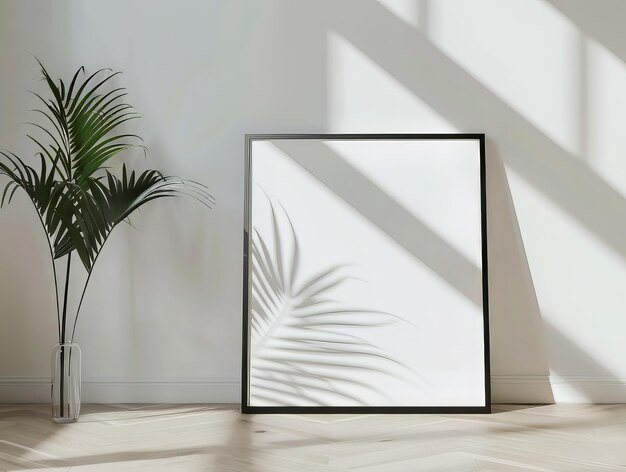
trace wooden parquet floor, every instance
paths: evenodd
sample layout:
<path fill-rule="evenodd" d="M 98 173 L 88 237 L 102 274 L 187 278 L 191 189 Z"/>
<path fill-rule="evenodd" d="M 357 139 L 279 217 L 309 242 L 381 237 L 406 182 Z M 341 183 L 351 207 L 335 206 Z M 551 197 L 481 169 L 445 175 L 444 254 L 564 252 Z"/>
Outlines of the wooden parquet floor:
<path fill-rule="evenodd" d="M 594 405 L 496 406 L 492 415 L 258 415 L 242 416 L 234 406 L 202 405 L 85 405 L 79 423 L 64 425 L 51 423 L 48 405 L 0 405 L 0 470 L 116 471 L 316 472 L 325 471 L 396 472 L 423 471 L 427 472 L 524 471 L 626 471 L 626 405 Z"/>

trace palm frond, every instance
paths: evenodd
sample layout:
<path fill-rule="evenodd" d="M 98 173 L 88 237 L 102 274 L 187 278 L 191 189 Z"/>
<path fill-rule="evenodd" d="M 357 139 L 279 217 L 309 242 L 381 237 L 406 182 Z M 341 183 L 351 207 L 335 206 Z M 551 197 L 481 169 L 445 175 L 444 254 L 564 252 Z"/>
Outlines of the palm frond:
<path fill-rule="evenodd" d="M 70 185 L 66 195 L 65 204 L 71 207 L 73 216 L 69 230 L 64 233 L 62 238 L 55 241 L 55 257 L 61 257 L 72 248 L 76 249 L 87 271 L 91 271 L 98 256 L 113 229 L 120 223 L 126 220 L 137 210 L 149 202 L 157 199 L 185 195 L 191 196 L 209 208 L 213 208 L 214 200 L 203 185 L 185 181 L 175 177 L 168 177 L 155 170 L 147 170 L 137 176 L 135 171 L 128 172 L 126 165 L 123 164 L 121 179 L 107 170 L 103 179 L 89 178 L 81 185 L 76 184 Z"/>
<path fill-rule="evenodd" d="M 141 138 L 135 134 L 117 131 L 123 124 L 140 116 L 123 99 L 127 94 L 122 86 L 105 91 L 111 80 L 119 74 L 108 69 L 101 69 L 87 76 L 82 66 L 74 75 L 68 88 L 62 80 L 54 81 L 42 63 L 38 61 L 51 98 L 47 99 L 35 93 L 44 108 L 33 111 L 45 119 L 44 124 L 30 123 L 45 139 L 28 134 L 39 150 L 40 170 L 34 169 L 12 154 L 4 153 L 3 173 L 9 175 L 10 183 L 4 189 L 1 203 L 9 202 L 18 188 L 23 188 L 33 200 L 44 223 L 52 245 L 54 258 L 58 259 L 76 251 L 87 271 L 91 271 L 96 258 L 113 228 L 139 208 L 152 200 L 180 195 L 189 195 L 210 208 L 214 201 L 205 187 L 198 183 L 165 176 L 156 171 L 146 171 L 138 177 L 123 166 L 121 179 L 107 171 L 101 176 L 103 167 L 110 159 L 132 146 L 140 146 Z"/>
<path fill-rule="evenodd" d="M 250 402 L 256 405 L 321 405 L 326 404 L 324 399 L 333 398 L 338 404 L 353 405 L 365 404 L 359 392 L 374 392 L 382 398 L 386 397 L 384 390 L 363 382 L 362 377 L 353 373 L 367 371 L 383 375 L 407 368 L 384 350 L 354 332 L 388 325 L 403 321 L 400 317 L 389 313 L 345 305 L 334 296 L 335 289 L 355 278 L 348 274 L 349 266 L 343 265 L 329 267 L 298 282 L 301 259 L 300 248 L 296 231 L 290 217 L 279 202 L 280 212 L 270 198 L 269 202 L 272 218 L 271 235 L 264 237 L 257 229 L 253 229 L 251 251 L 252 288 L 250 325 L 251 332 Z"/>
<path fill-rule="evenodd" d="M 127 94 L 122 86 L 105 91 L 110 81 L 120 74 L 103 68 L 86 77 L 82 66 L 73 77 L 70 85 L 67 89 L 62 80 L 55 82 L 43 65 L 39 62 L 43 76 L 53 98 L 47 99 L 35 93 L 44 108 L 35 111 L 45 118 L 45 122 L 52 125 L 52 129 L 37 123 L 30 123 L 51 141 L 49 145 L 43 145 L 40 140 L 30 137 L 50 160 L 59 153 L 64 178 L 82 184 L 110 159 L 121 152 L 133 146 L 141 146 L 141 138 L 135 134 L 116 131 L 124 124 L 139 117 L 132 106 L 122 101 Z"/>
<path fill-rule="evenodd" d="M 44 121 L 30 123 L 37 132 L 26 135 L 37 146 L 38 169 L 29 165 L 16 155 L 7 151 L 0 151 L 0 175 L 8 176 L 8 183 L 0 191 L 0 207 L 11 202 L 17 190 L 22 189 L 33 203 L 47 237 L 51 257 L 53 261 L 77 252 L 88 274 L 79 303 L 79 311 L 95 263 L 113 229 L 122 221 L 128 221 L 133 212 L 153 200 L 184 195 L 193 198 L 211 209 L 215 202 L 205 186 L 193 181 L 185 181 L 175 177 L 163 176 L 159 171 L 149 170 L 138 175 L 123 165 L 121 179 L 103 167 L 110 159 L 133 146 L 145 148 L 140 137 L 132 133 L 120 131 L 121 127 L 140 116 L 124 100 L 127 94 L 123 87 L 110 87 L 111 81 L 120 74 L 107 69 L 101 69 L 87 76 L 83 67 L 79 68 L 67 88 L 61 79 L 54 81 L 42 63 L 38 61 L 51 98 L 34 93 L 42 106 L 34 112 Z M 58 323 L 65 326 L 67 306 L 67 290 L 63 310 L 63 320 Z M 53 263 L 55 282 L 58 288 L 56 270 Z M 60 310 L 57 291 L 57 315 Z M 69 278 L 69 262 L 66 278 Z"/>

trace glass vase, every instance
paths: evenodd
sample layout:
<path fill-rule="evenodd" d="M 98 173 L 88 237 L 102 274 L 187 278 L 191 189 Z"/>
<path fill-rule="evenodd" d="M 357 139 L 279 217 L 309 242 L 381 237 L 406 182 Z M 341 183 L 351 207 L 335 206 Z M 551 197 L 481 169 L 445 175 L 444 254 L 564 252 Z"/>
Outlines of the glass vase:
<path fill-rule="evenodd" d="M 75 422 L 79 417 L 81 402 L 81 351 L 78 345 L 74 343 L 62 343 L 55 346 L 52 352 L 52 376 L 51 380 L 52 412 L 53 421 L 57 423 L 64 423 Z"/>

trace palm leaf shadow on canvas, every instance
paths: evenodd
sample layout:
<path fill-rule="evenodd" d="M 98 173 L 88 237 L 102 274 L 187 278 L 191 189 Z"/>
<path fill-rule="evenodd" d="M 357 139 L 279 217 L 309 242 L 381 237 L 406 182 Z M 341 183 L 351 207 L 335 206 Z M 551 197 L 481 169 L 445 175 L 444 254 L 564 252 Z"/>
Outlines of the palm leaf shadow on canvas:
<path fill-rule="evenodd" d="M 382 400 L 389 400 L 384 387 L 363 381 L 364 374 L 393 375 L 411 370 L 384 350 L 356 333 L 406 321 L 391 313 L 346 305 L 333 297 L 334 290 L 344 284 L 358 279 L 348 273 L 350 266 L 346 264 L 330 266 L 296 284 L 302 257 L 298 237 L 291 219 L 279 201 L 274 202 L 268 197 L 271 213 L 271 230 L 269 235 L 262 235 L 257 228 L 253 228 L 251 250 L 252 291 L 250 325 L 251 347 L 250 370 L 250 403 L 254 405 L 275 406 L 321 406 L 332 404 L 355 406 L 366 406 L 365 398 L 375 395 Z"/>

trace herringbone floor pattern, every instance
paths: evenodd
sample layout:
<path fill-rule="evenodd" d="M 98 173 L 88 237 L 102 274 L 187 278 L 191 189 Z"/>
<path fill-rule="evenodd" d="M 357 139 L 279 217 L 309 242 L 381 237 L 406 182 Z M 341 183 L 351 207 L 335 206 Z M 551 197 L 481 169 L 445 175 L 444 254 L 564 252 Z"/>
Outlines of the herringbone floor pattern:
<path fill-rule="evenodd" d="M 50 421 L 48 405 L 0 405 L 0 470 L 115 471 L 317 472 L 322 471 L 401 472 L 550 471 L 582 472 L 626 470 L 626 405 L 497 406 L 493 415 L 240 415 L 237 409 L 230 406 L 193 405 L 85 405 L 79 423 L 58 426 Z"/>

